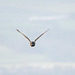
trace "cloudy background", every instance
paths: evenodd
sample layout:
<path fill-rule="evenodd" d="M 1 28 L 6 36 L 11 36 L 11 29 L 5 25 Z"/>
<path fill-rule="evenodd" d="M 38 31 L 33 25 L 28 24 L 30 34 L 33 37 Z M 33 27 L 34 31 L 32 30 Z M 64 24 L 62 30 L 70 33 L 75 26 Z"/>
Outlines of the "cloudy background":
<path fill-rule="evenodd" d="M 36 0 L 0 0 L 0 75 L 75 75 L 75 0 Z M 41 33 L 48 29 L 50 30 L 38 40 L 37 39 L 36 46 L 33 48 L 31 48 L 27 39 L 26 39 L 20 34 L 15 30 L 18 29 L 26 35 L 32 40 L 33 40 L 38 37 Z"/>

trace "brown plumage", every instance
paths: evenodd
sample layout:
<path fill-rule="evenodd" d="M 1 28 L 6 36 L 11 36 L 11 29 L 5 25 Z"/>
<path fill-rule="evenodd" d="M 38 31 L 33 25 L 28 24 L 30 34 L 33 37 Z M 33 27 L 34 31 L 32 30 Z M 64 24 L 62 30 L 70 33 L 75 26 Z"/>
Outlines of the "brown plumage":
<path fill-rule="evenodd" d="M 35 46 L 35 42 L 45 33 L 50 29 L 47 30 L 38 37 L 33 41 L 30 41 L 30 39 L 25 35 L 17 29 L 17 31 L 23 35 L 23 36 L 29 40 L 30 44 L 31 47 L 34 47 Z"/>

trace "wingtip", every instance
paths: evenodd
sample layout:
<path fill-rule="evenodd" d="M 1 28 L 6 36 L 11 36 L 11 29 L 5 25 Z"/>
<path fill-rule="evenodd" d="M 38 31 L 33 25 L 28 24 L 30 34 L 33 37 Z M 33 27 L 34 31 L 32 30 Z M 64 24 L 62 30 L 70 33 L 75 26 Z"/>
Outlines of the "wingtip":
<path fill-rule="evenodd" d="M 48 28 L 47 31 L 49 30 Z"/>
<path fill-rule="evenodd" d="M 20 31 L 18 29 L 15 30 Z"/>

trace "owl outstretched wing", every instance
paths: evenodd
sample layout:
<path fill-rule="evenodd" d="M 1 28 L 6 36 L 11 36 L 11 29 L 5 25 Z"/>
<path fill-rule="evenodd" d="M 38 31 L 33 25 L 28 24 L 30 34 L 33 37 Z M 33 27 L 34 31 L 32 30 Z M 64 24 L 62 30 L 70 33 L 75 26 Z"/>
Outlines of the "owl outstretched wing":
<path fill-rule="evenodd" d="M 29 42 L 31 42 L 30 39 L 17 29 L 17 31 L 23 35 L 23 36 L 29 40 Z"/>
<path fill-rule="evenodd" d="M 38 37 L 36 38 L 34 42 L 36 42 L 36 40 L 38 40 L 42 35 L 46 33 L 49 29 L 47 30 Z"/>

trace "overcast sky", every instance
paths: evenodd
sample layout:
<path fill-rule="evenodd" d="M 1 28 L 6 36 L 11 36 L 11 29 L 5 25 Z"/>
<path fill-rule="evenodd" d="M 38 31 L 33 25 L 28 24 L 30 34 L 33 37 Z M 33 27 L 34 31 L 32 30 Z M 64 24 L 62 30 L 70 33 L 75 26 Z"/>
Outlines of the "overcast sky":
<path fill-rule="evenodd" d="M 71 75 L 71 72 L 73 73 L 72 75 L 75 75 L 75 0 L 36 0 L 0 0 L 0 74 L 3 75 L 11 75 L 9 74 L 19 75 L 23 74 L 30 75 L 36 74 L 43 75 L 47 75 L 42 73 L 46 73 L 54 75 L 62 74 L 63 75 Z M 38 40 L 37 39 L 36 44 L 34 48 L 30 47 L 29 41 L 16 31 L 16 29 L 18 29 L 27 36 L 33 41 L 34 40 L 42 33 L 48 29 L 50 30 L 45 34 Z M 59 72 L 58 70 L 60 70 L 60 74 Z M 31 67 L 32 69 L 28 68 Z M 36 67 L 36 71 L 35 69 Z"/>

